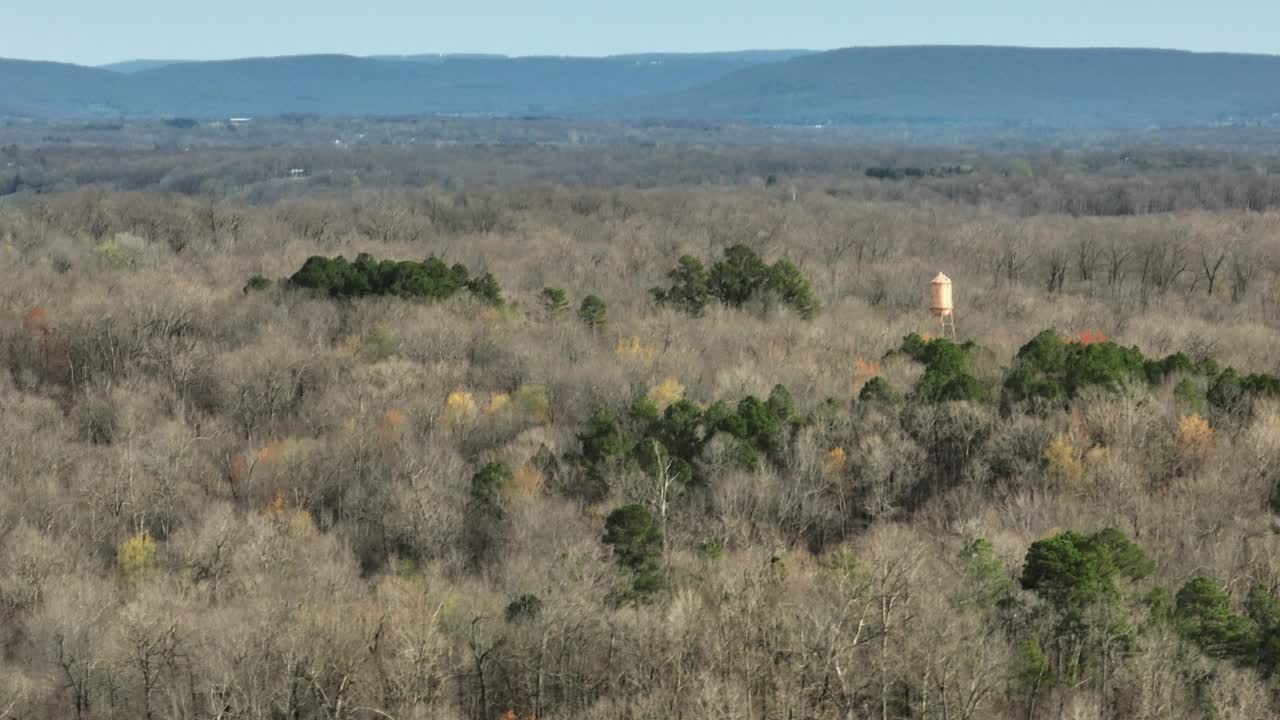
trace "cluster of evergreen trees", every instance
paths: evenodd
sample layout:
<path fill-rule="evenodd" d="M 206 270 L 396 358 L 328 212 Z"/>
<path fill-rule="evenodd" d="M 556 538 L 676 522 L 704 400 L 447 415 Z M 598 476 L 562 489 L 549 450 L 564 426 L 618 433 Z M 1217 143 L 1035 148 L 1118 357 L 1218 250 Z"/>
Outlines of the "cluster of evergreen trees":
<path fill-rule="evenodd" d="M 447 299 L 464 290 L 486 303 L 496 306 L 503 305 L 501 289 L 491 273 L 472 277 L 467 268 L 459 263 L 449 266 L 433 256 L 422 262 L 385 260 L 379 261 L 368 254 L 361 252 L 353 263 L 340 256 L 332 258 L 313 256 L 288 280 L 288 286 L 323 292 L 334 298 L 353 298 L 388 295 L 406 298 L 436 301 Z M 265 288 L 262 278 L 253 278 L 246 290 Z"/>
<path fill-rule="evenodd" d="M 1228 659 L 1272 678 L 1280 664 L 1280 598 L 1266 588 L 1254 587 L 1249 594 L 1242 614 L 1236 612 L 1222 585 L 1210 577 L 1195 577 L 1183 585 L 1172 600 L 1166 588 L 1147 584 L 1157 567 L 1141 547 L 1117 529 L 1107 528 L 1091 534 L 1067 531 L 1039 540 L 1028 548 L 1016 581 L 989 541 L 979 538 L 960 552 L 960 565 L 968 578 L 967 600 L 984 610 L 993 626 L 1001 628 L 1020 649 L 1010 676 L 1011 689 L 1026 696 L 1028 716 L 1034 716 L 1038 698 L 1054 687 L 1072 686 L 1136 650 L 1142 637 L 1169 628 L 1211 657 Z M 1015 584 L 1034 595 L 1037 602 L 1029 602 L 1015 593 Z"/>
<path fill-rule="evenodd" d="M 1066 341 L 1050 329 L 1038 335 L 1020 349 L 1004 383 L 1006 400 L 1014 402 L 1035 399 L 1063 405 L 1075 396 L 1080 388 L 1093 385 L 1114 389 L 1127 382 L 1158 386 L 1174 375 L 1186 376 L 1177 388 L 1180 398 L 1194 406 L 1207 404 L 1218 410 L 1231 411 L 1253 396 L 1280 396 L 1280 377 L 1262 373 L 1242 375 L 1230 367 L 1223 368 L 1211 358 L 1192 359 L 1181 352 L 1159 359 L 1147 358 L 1135 347 L 1126 348 L 1111 342 L 1080 343 Z"/>
<path fill-rule="evenodd" d="M 822 405 L 808 416 L 797 410 L 790 391 L 777 384 L 765 400 L 748 395 L 735 404 L 721 400 L 706 406 L 682 398 L 661 409 L 647 396 L 637 397 L 622 414 L 606 408 L 597 409 L 577 436 L 580 451 L 567 459 L 574 466 L 577 485 L 571 491 L 589 501 L 602 499 L 609 491 L 608 479 L 630 469 L 638 470 L 659 483 L 667 482 L 672 500 L 707 485 L 712 464 L 723 463 L 749 470 L 764 462 L 782 465 L 798 431 L 833 410 L 832 400 Z M 605 542 L 613 548 L 616 559 L 631 575 L 631 590 L 624 599 L 644 601 L 664 586 L 660 560 L 663 532 L 649 507 L 631 503 L 616 510 L 607 518 Z"/>
<path fill-rule="evenodd" d="M 972 174 L 975 170 L 971 165 L 946 165 L 926 169 L 912 166 L 905 167 L 877 166 L 866 169 L 865 173 L 866 177 L 883 180 L 916 179 L 926 177 L 947 177 Z"/>
<path fill-rule="evenodd" d="M 1252 667 L 1267 677 L 1273 677 L 1280 668 L 1280 598 L 1262 586 L 1255 586 L 1249 592 L 1244 606 L 1245 614 L 1239 614 L 1232 607 L 1230 596 L 1215 579 L 1199 575 L 1185 584 L 1176 595 L 1175 602 L 1167 618 L 1184 636 L 1198 645 L 1205 654 L 1211 657 L 1229 659 L 1245 667 Z"/>
<path fill-rule="evenodd" d="M 568 459 L 576 470 L 571 493 L 590 501 L 601 500 L 609 491 L 607 479 L 629 469 L 673 480 L 681 492 L 705 485 L 711 463 L 726 462 L 751 470 L 764 461 L 781 464 L 798 430 L 819 418 L 838 413 L 836 400 L 828 400 L 808 416 L 798 412 L 786 387 L 777 385 L 765 401 L 748 395 L 735 405 L 722 400 L 705 407 L 683 398 L 661 409 L 647 396 L 638 397 L 621 413 L 608 408 L 597 409 L 577 436 L 580 451 Z M 1206 404 L 1226 411 L 1255 394 L 1280 395 L 1280 380 L 1268 375 L 1241 376 L 1209 359 L 1193 361 L 1181 352 L 1156 361 L 1110 342 L 1070 342 L 1047 330 L 1025 345 L 1004 377 L 1004 400 L 1009 403 L 1036 399 L 1066 404 L 1080 388 L 1091 385 L 1114 388 L 1125 382 L 1159 384 L 1178 374 L 1188 375 L 1175 389 L 1175 397 L 1195 410 Z M 1021 582 L 1056 608 L 1066 625 L 1079 624 L 1088 608 L 1115 596 L 1118 580 L 1138 581 L 1153 572 L 1150 561 L 1118 531 L 1106 531 L 1089 537 L 1066 533 L 1032 545 Z M 938 403 L 958 401 L 988 403 L 993 399 L 994 383 L 975 377 L 970 360 L 983 350 L 972 342 L 959 343 L 912 334 L 885 357 L 903 356 L 924 365 L 924 371 L 907 397 L 911 402 Z M 654 558 L 642 562 L 634 552 L 620 552 L 620 561 L 634 573 L 636 593 L 642 596 L 660 587 Z M 646 507 L 625 507 L 611 536 L 653 539 L 646 529 L 652 520 Z M 858 402 L 868 405 L 897 403 L 903 399 L 883 378 L 873 376 L 862 388 Z M 1239 619 L 1228 624 L 1242 628 L 1237 635 L 1250 638 L 1247 652 L 1256 654 L 1265 641 L 1257 639 L 1263 620 Z M 1169 618 L 1188 628 L 1188 614 L 1206 602 L 1183 602 L 1185 588 Z"/>
<path fill-rule="evenodd" d="M 754 300 L 768 305 L 776 302 L 790 307 L 806 319 L 812 318 L 819 310 L 819 303 L 813 295 L 811 284 L 795 264 L 782 258 L 769 266 L 748 246 L 738 244 L 725 249 L 723 258 L 707 269 L 702 261 L 690 255 L 681 256 L 677 266 L 667 274 L 673 285 L 668 288 L 653 288 L 650 292 L 660 304 L 671 306 L 696 316 L 701 314 L 713 299 L 729 307 L 740 308 Z"/>
<path fill-rule="evenodd" d="M 978 347 L 971 341 L 958 344 L 942 338 L 927 340 L 914 333 L 905 338 L 898 352 L 925 366 L 925 373 L 917 383 L 913 392 L 913 399 L 932 403 L 950 401 L 986 402 L 990 397 L 990 389 L 972 374 L 969 364 L 969 357 Z"/>
<path fill-rule="evenodd" d="M 1110 341 L 1078 342 L 1065 339 L 1052 330 L 1045 330 L 1021 347 L 1004 377 L 1002 399 L 1005 404 L 1024 402 L 1042 403 L 1054 406 L 1066 406 L 1083 387 L 1094 386 L 1116 389 L 1129 382 L 1155 387 L 1176 376 L 1184 376 L 1175 388 L 1175 396 L 1190 410 L 1199 412 L 1208 407 L 1225 412 L 1235 411 L 1255 397 L 1280 397 L 1280 377 L 1264 373 L 1241 374 L 1231 367 L 1223 367 L 1211 358 L 1194 359 L 1180 352 L 1159 359 L 1147 358 L 1135 347 L 1124 347 Z M 959 344 L 941 338 L 929 339 L 913 334 L 906 337 L 900 347 L 886 356 L 904 355 L 925 366 L 925 372 L 912 391 L 912 399 L 931 403 L 951 401 L 989 402 L 994 396 L 993 388 L 973 375 L 970 360 L 981 348 L 971 342 Z M 864 385 L 863 398 L 893 399 L 893 393 L 883 381 Z"/>
<path fill-rule="evenodd" d="M 674 284 L 669 288 L 653 288 L 650 292 L 659 304 L 672 306 L 698 317 L 713 300 L 737 309 L 755 301 L 767 306 L 777 303 L 790 307 L 807 320 L 817 314 L 820 305 L 813 294 L 811 283 L 794 263 L 784 259 L 768 265 L 745 244 L 726 248 L 724 258 L 707 269 L 699 259 L 687 255 L 680 258 L 678 266 L 667 274 Z M 432 255 L 422 262 L 377 260 L 363 252 L 352 263 L 344 257 L 311 256 L 287 281 L 287 287 L 321 291 L 336 299 L 387 295 L 411 299 L 444 300 L 464 290 L 492 305 L 501 306 L 504 302 L 499 284 L 490 273 L 472 277 L 464 264 L 447 265 Z M 577 317 L 596 331 L 606 323 L 606 305 L 598 296 L 584 296 Z M 539 302 L 549 314 L 559 314 L 569 301 L 563 288 L 546 287 L 539 296 Z M 261 275 L 248 279 L 244 292 L 268 290 L 274 283 Z"/>
<path fill-rule="evenodd" d="M 1094 665 L 1115 653 L 1123 654 L 1133 648 L 1140 636 L 1160 626 L 1169 627 L 1211 657 L 1227 659 L 1271 677 L 1280 667 L 1280 598 L 1264 587 L 1255 587 L 1249 592 L 1242 615 L 1233 609 L 1230 597 L 1217 580 L 1202 575 L 1186 582 L 1171 600 L 1167 589 L 1142 585 L 1157 569 L 1145 551 L 1117 529 L 1108 528 L 1089 535 L 1068 531 L 1034 542 L 1025 555 L 1019 583 L 1043 603 L 1029 608 L 1016 601 L 1008 571 L 987 541 L 979 539 L 964 550 L 960 559 L 979 591 L 977 599 L 1008 629 L 1033 626 L 1028 620 L 1041 617 L 1040 630 L 1022 639 L 1023 652 L 1015 678 L 1028 693 L 1037 693 L 1055 684 L 1076 682 Z"/>
<path fill-rule="evenodd" d="M 749 395 L 734 405 L 722 400 L 705 407 L 686 399 L 679 399 L 661 411 L 649 397 L 640 396 L 622 415 L 604 407 L 595 411 L 578 437 L 581 453 L 575 459 L 586 481 L 581 494 L 588 497 L 603 495 L 606 475 L 624 465 L 633 463 L 647 472 L 664 472 L 686 486 L 705 483 L 705 449 L 719 436 L 726 440 L 725 449 L 734 462 L 744 468 L 754 468 L 763 460 L 780 461 L 788 441 L 805 420 L 796 409 L 790 392 L 783 385 L 776 385 L 765 401 Z"/>

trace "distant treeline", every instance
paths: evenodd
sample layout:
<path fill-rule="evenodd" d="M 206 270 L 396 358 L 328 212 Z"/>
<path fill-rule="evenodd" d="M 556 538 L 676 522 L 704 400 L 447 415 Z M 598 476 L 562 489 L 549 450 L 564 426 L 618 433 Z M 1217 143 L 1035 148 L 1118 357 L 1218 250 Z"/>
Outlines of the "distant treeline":
<path fill-rule="evenodd" d="M 867 169 L 864 174 L 869 178 L 894 180 L 931 177 L 947 177 L 959 175 L 968 175 L 975 172 L 975 168 L 969 165 L 949 165 L 929 168 L 909 167 L 872 167 Z"/>
<path fill-rule="evenodd" d="M 1121 152 L 999 154 L 943 149 L 820 147 L 691 147 L 682 145 L 558 148 L 551 145 L 410 147 L 391 145 L 350 149 L 324 148 L 145 150 L 64 147 L 32 149 L 18 144 L 0 144 L 0 196 L 30 197 L 87 187 L 238 199 L 259 206 L 299 196 L 326 196 L 357 191 L 417 190 L 426 187 L 471 191 L 542 184 L 610 189 L 704 186 L 757 187 L 781 193 L 819 192 L 850 201 L 943 202 L 996 207 L 1021 215 L 1118 216 L 1176 212 L 1191 209 L 1260 211 L 1280 207 L 1280 159 L 1260 154 L 1165 149 Z M 289 133 L 279 124 L 234 131 L 264 141 Z M 370 130 L 370 123 L 351 120 L 351 129 Z M 292 169 L 303 169 L 306 177 L 293 177 Z"/>

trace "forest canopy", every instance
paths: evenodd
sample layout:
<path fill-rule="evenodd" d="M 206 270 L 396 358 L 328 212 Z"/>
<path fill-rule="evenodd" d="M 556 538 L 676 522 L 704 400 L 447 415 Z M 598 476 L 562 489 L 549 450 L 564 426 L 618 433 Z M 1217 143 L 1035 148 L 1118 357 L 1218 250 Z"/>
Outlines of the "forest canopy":
<path fill-rule="evenodd" d="M 563 121 L 296 118 L 278 120 L 320 147 L 239 148 L 202 124 L 38 131 L 52 139 L 1 144 L 0 251 L 0 719 L 529 718 L 871 717 L 886 720 L 1210 719 L 1275 717 L 1280 646 L 1280 373 L 1280 217 L 1274 157 L 1144 148 L 1034 153 L 793 145 L 640 146 L 641 138 L 689 137 L 708 130 L 649 126 L 616 145 L 584 126 L 570 148 Z M 928 281 L 941 270 L 954 280 L 956 334 L 946 333 L 928 309 Z M 867 169 L 963 167 L 969 171 L 869 176 Z M 165 132 L 212 145 L 165 149 Z M 440 145 L 416 149 L 393 144 L 419 133 Z M 331 146 L 362 133 L 388 145 Z M 26 126 L 0 128 L 0 138 L 31 138 Z"/>

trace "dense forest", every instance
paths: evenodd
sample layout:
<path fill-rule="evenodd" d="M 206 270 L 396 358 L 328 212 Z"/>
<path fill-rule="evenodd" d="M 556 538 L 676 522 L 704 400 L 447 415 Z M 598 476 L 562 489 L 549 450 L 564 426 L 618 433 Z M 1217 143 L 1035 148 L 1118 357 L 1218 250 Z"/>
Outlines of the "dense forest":
<path fill-rule="evenodd" d="M 140 149 L 6 143 L 0 155 L 0 719 L 615 718 L 1144 719 L 1273 718 L 1280 708 L 1280 186 L 1274 156 L 1167 148 L 1029 153 L 891 148 L 496 145 L 430 147 Z M 957 338 L 943 337 L 927 305 L 928 282 L 941 270 L 955 281 Z"/>

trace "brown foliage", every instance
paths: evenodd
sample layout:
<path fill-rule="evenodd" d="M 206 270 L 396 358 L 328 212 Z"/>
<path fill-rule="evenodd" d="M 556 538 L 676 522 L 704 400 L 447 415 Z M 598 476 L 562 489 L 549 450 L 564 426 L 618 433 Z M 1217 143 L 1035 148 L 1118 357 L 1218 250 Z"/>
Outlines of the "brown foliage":
<path fill-rule="evenodd" d="M 5 309 L 0 338 L 0 715 L 28 718 L 472 717 L 741 717 L 1022 718 L 1094 713 L 1199 720 L 1208 697 L 1226 714 L 1267 717 L 1276 711 L 1261 675 L 1199 654 L 1138 603 L 1124 605 L 1125 645 L 1046 643 L 1048 660 L 1090 652 L 1079 677 L 1060 676 L 1031 713 L 1017 672 L 1027 637 L 1056 638 L 1051 608 L 1014 583 L 1029 543 L 1061 529 L 1120 528 L 1152 555 L 1158 570 L 1122 595 L 1169 589 L 1208 567 L 1243 586 L 1280 587 L 1280 540 L 1265 532 L 1280 459 L 1280 415 L 1265 401 L 1233 414 L 1180 415 L 1167 387 L 1085 388 L 1069 409 L 999 405 L 999 379 L 1020 345 L 1042 328 L 1104 324 L 1150 354 L 1187 350 L 1245 369 L 1272 370 L 1280 339 L 1271 279 L 1280 213 L 1235 211 L 1253 178 L 1200 153 L 1142 156 L 1167 168 L 1142 170 L 1104 152 L 1072 158 L 991 156 L 975 175 L 875 183 L 850 170 L 864 162 L 921 159 L 933 151 L 794 148 L 564 151 L 512 145 L 502 149 L 198 150 L 182 155 L 49 149 L 41 186 L 77 166 L 75 180 L 191 192 L 192 196 L 96 189 L 18 199 L 0 213 Z M 422 259 L 428 252 L 497 276 L 511 306 L 491 312 L 462 297 L 434 305 L 381 297 L 339 302 L 292 292 L 241 293 L 248 276 L 287 277 L 311 254 Z M 757 307 L 712 307 L 700 318 L 655 306 L 648 294 L 682 253 L 704 256 L 736 241 L 798 263 L 828 311 L 806 323 Z M 607 460 L 587 464 L 581 437 L 596 409 L 611 410 L 626 441 L 641 430 L 629 411 L 637 397 L 735 410 L 746 395 L 765 400 L 779 383 L 793 395 L 797 417 L 745 443 L 695 420 L 660 431 L 692 452 L 696 478 L 677 465 L 648 466 L 622 441 Z M 970 278 L 961 333 L 978 344 L 970 365 L 997 393 L 992 403 L 918 403 L 910 396 L 924 369 L 901 354 L 877 361 L 930 318 L 919 309 L 919 279 L 940 266 Z M 631 575 L 602 541 L 610 512 L 636 502 L 662 527 L 661 590 L 636 603 Z M 613 337 L 601 338 L 572 321 L 525 311 L 547 285 L 607 300 Z M 459 120 L 385 119 L 370 138 L 434 127 L 441 137 L 468 138 L 477 125 Z M 849 403 L 847 395 L 878 375 L 902 397 L 891 404 Z M 271 167 L 289 167 L 300 152 L 314 168 L 282 198 Z M 977 577 L 960 552 L 981 537 L 994 553 Z M 495 489 L 473 480 L 491 462 L 513 468 Z M 584 131 L 550 121 L 523 127 L 529 138 Z M 344 132 L 338 123 L 301 118 L 299 134 Z M 1265 210 L 1273 181 L 1262 175 L 1254 197 Z M 1093 328 L 1072 337 L 1083 345 L 1106 340 Z M 499 551 L 470 555 L 476 537 Z"/>
<path fill-rule="evenodd" d="M 49 331 L 49 313 L 45 308 L 37 306 L 27 311 L 23 317 L 23 329 L 29 334 L 33 336 L 43 335 Z"/>

